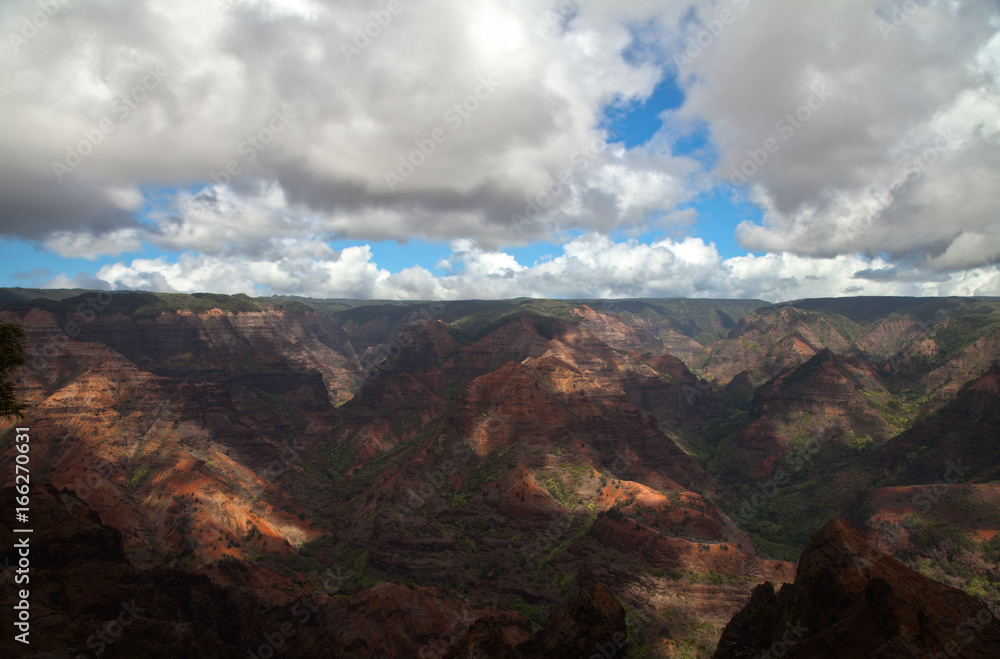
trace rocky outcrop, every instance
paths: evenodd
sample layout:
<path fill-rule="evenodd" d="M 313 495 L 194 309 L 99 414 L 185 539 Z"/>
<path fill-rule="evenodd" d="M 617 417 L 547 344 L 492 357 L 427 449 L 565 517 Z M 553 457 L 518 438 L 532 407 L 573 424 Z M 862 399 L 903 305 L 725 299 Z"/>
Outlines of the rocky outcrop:
<path fill-rule="evenodd" d="M 965 593 L 927 578 L 880 551 L 845 521 L 836 518 L 817 532 L 800 559 L 795 583 L 783 587 L 776 594 L 770 582 L 757 586 L 746 606 L 737 614 L 723 632 L 715 659 L 757 656 L 765 653 L 792 658 L 870 658 L 943 656 L 996 657 L 1000 642 L 1000 625 L 987 608 Z"/>

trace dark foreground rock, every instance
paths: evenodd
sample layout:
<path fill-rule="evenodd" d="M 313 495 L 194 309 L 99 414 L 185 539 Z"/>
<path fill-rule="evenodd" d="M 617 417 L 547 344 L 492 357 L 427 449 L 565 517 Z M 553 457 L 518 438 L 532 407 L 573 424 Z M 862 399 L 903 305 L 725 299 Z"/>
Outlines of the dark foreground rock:
<path fill-rule="evenodd" d="M 514 647 L 504 643 L 496 619 L 479 619 L 463 637 L 459 639 L 446 655 L 446 659 L 476 659 L 480 658 L 523 659 L 573 659 L 595 656 L 609 658 L 627 658 L 627 644 L 625 612 L 621 604 L 600 584 L 588 590 L 581 591 L 551 612 L 544 626 L 528 640 Z"/>
<path fill-rule="evenodd" d="M 967 594 L 926 577 L 879 550 L 849 524 L 838 517 L 816 532 L 800 560 L 795 583 L 783 586 L 776 594 L 770 582 L 757 586 L 746 606 L 730 621 L 723 633 L 714 659 L 777 657 L 820 659 L 861 658 L 893 659 L 963 657 L 1000 658 L 1000 624 L 986 607 Z"/>

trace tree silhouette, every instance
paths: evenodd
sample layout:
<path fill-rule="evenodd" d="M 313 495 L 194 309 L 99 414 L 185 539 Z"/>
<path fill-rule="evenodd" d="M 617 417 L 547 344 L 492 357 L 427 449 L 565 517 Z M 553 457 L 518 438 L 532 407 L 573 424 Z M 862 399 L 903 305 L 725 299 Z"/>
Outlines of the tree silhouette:
<path fill-rule="evenodd" d="M 10 323 L 0 323 L 0 418 L 16 417 L 20 420 L 24 419 L 23 412 L 28 406 L 19 402 L 16 395 L 16 386 L 8 379 L 13 371 L 25 364 L 24 342 L 25 332 L 21 326 Z"/>

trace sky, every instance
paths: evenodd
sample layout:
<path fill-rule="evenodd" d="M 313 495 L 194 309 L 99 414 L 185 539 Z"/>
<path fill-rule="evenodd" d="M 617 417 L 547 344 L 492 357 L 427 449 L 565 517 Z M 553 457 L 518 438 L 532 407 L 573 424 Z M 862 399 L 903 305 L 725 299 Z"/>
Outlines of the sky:
<path fill-rule="evenodd" d="M 682 297 L 788 300 L 849 295 L 1000 296 L 1000 5 L 994 0 L 850 0 L 799 2 L 784 0 L 374 0 L 3 0 L 0 14 L 0 286 L 297 295 L 328 298 L 443 299 Z"/>

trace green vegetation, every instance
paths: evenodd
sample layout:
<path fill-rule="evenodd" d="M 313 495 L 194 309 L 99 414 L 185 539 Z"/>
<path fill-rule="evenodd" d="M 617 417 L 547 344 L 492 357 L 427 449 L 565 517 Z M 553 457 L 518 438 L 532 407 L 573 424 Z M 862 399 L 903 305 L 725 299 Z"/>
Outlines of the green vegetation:
<path fill-rule="evenodd" d="M 298 556 L 293 555 L 283 564 L 290 568 L 294 565 L 297 571 L 312 575 L 311 580 L 322 582 L 328 568 L 332 569 L 338 577 L 335 584 L 337 596 L 349 596 L 359 591 L 373 586 L 375 582 L 370 575 L 372 571 L 369 565 L 369 555 L 366 550 L 354 549 L 338 541 L 337 536 L 327 536 L 302 544 L 299 549 Z"/>
<path fill-rule="evenodd" d="M 572 526 L 567 537 L 554 545 L 548 552 L 545 558 L 540 562 L 539 567 L 549 566 L 553 566 L 560 555 L 576 542 L 585 536 L 590 530 L 597 518 L 597 515 L 590 515 L 585 518 L 574 517 Z"/>
<path fill-rule="evenodd" d="M 942 352 L 936 363 L 943 363 L 952 358 L 968 345 L 988 334 L 1000 330 L 1000 304 L 994 301 L 975 301 L 969 300 L 960 307 L 945 307 L 942 313 L 932 320 L 935 340 Z"/>
<path fill-rule="evenodd" d="M 478 552 L 478 547 L 472 540 L 466 537 L 460 537 L 456 539 L 456 544 L 460 551 L 470 554 L 474 554 Z"/>
<path fill-rule="evenodd" d="M 530 620 L 534 625 L 541 626 L 545 621 L 547 614 L 545 610 L 539 607 L 526 604 L 520 596 L 512 595 L 512 599 L 504 604 L 508 608 L 520 613 Z"/>
<path fill-rule="evenodd" d="M 112 306 L 123 310 L 127 309 L 131 310 L 130 315 L 135 318 L 154 318 L 164 312 L 184 310 L 197 314 L 216 309 L 230 313 L 261 311 L 266 307 L 245 294 L 223 295 L 209 293 L 183 294 L 153 293 L 118 293 L 113 298 Z"/>
<path fill-rule="evenodd" d="M 129 489 L 136 489 L 144 483 L 147 478 L 149 473 L 147 468 L 144 466 L 140 466 L 129 476 L 127 484 Z"/>
<path fill-rule="evenodd" d="M 306 419 L 305 415 L 297 405 L 291 404 L 287 401 L 285 396 L 278 396 L 265 392 L 261 392 L 262 394 L 274 409 L 284 418 L 292 422 L 293 425 L 301 427 L 306 423 Z"/>
<path fill-rule="evenodd" d="M 796 561 L 815 531 L 838 515 L 838 511 L 847 510 L 864 486 L 854 481 L 841 482 L 824 477 L 809 478 L 804 470 L 796 474 L 792 474 L 788 485 L 776 489 L 771 497 L 763 498 L 761 507 L 752 509 L 752 515 L 745 519 L 742 525 L 758 545 L 773 558 Z M 768 481 L 751 479 L 738 488 L 741 502 L 752 502 L 754 496 L 759 494 L 761 485 L 767 486 Z"/>
<path fill-rule="evenodd" d="M 130 291 L 114 292 L 101 291 L 83 294 L 79 291 L 71 291 L 77 295 L 56 299 L 35 299 L 31 301 L 23 300 L 7 302 L 3 307 L 16 311 L 31 308 L 41 308 L 57 314 L 66 316 L 79 313 L 80 308 L 88 309 L 88 302 L 93 299 L 95 294 L 110 298 L 110 303 L 101 307 L 103 313 L 120 313 L 136 319 L 152 319 L 165 312 L 186 311 L 198 314 L 215 309 L 231 313 L 261 311 L 270 306 L 244 294 L 228 295 L 208 293 L 183 294 Z"/>
<path fill-rule="evenodd" d="M 875 445 L 875 441 L 871 436 L 866 434 L 867 435 L 856 436 L 852 437 L 850 441 L 851 447 L 855 452 L 862 453 L 866 452 Z"/>
<path fill-rule="evenodd" d="M 440 420 L 434 419 L 428 427 L 408 439 L 401 441 L 394 447 L 373 457 L 359 470 L 355 474 L 351 482 L 352 486 L 355 490 L 367 488 L 376 478 L 384 473 L 394 465 L 398 464 L 403 456 L 415 447 L 440 430 L 435 424 Z M 346 453 L 348 449 L 340 449 L 338 453 L 340 458 Z"/>
<path fill-rule="evenodd" d="M 297 314 L 315 311 L 347 321 L 352 318 L 363 324 L 371 319 L 387 313 L 391 316 L 393 324 L 409 312 L 429 304 L 409 301 L 346 300 L 318 299 L 293 296 L 278 296 L 252 298 L 243 293 L 231 295 L 208 293 L 181 294 L 134 291 L 89 291 L 81 289 L 0 289 L 0 310 L 24 311 L 34 308 L 46 310 L 59 315 L 78 314 L 78 309 L 96 296 L 111 297 L 111 303 L 103 307 L 102 312 L 121 313 L 137 319 L 151 319 L 163 313 L 186 311 L 199 314 L 215 309 L 230 313 L 257 312 L 269 309 L 280 309 Z"/>
<path fill-rule="evenodd" d="M 954 527 L 942 524 L 927 524 L 912 534 L 913 545 L 922 550 L 936 548 L 940 545 L 945 546 L 946 550 L 958 552 L 971 550 L 973 545 L 966 535 Z"/>
<path fill-rule="evenodd" d="M 943 300 L 913 297 L 864 296 L 866 297 L 821 298 L 795 301 L 787 304 L 799 309 L 839 315 L 856 323 L 868 323 L 892 314 L 906 314 L 925 319 L 932 318 L 936 311 L 942 307 Z"/>
<path fill-rule="evenodd" d="M 664 610 L 656 619 L 634 630 L 636 635 L 643 640 L 642 646 L 650 644 L 658 639 L 670 639 L 674 657 L 686 659 L 704 659 L 712 656 L 715 650 L 716 641 L 721 630 L 711 623 L 700 620 L 697 615 L 682 608 Z M 629 638 L 633 636 L 633 627 L 629 626 Z M 651 657 L 656 655 L 648 653 L 639 656 Z M 628 626 L 630 616 L 626 613 L 626 622 Z M 629 656 L 633 656 L 630 641 Z"/>
<path fill-rule="evenodd" d="M 726 578 L 721 574 L 717 572 L 713 569 L 709 569 L 707 573 L 690 572 L 691 583 L 703 583 L 713 585 L 722 585 L 726 582 Z"/>
<path fill-rule="evenodd" d="M 511 466 L 506 459 L 507 454 L 517 445 L 510 445 L 493 451 L 478 464 L 474 467 L 468 477 L 456 493 L 447 488 L 438 491 L 453 507 L 460 508 L 467 504 L 470 498 L 480 491 L 484 486 L 500 478 Z"/>
<path fill-rule="evenodd" d="M 592 559 L 656 578 L 663 591 L 683 590 L 674 582 L 744 587 L 745 580 L 716 572 L 688 572 L 650 565 L 636 554 L 601 549 L 597 537 L 587 537 L 598 516 L 625 522 L 620 505 L 599 515 L 572 516 L 564 510 L 565 527 L 549 526 L 540 541 L 536 523 L 504 518 L 493 503 L 475 503 L 476 495 L 523 459 L 553 498 L 566 509 L 583 511 L 581 492 L 621 493 L 623 481 L 595 476 L 589 461 L 597 465 L 611 434 L 581 418 L 569 432 L 555 428 L 549 444 L 538 442 L 522 452 L 519 444 L 459 459 L 452 477 L 433 482 L 449 509 L 424 488 L 412 521 L 394 519 L 392 507 L 412 484 L 408 471 L 398 487 L 373 488 L 418 454 L 443 461 L 469 424 L 466 415 L 468 374 L 442 369 L 434 394 L 447 396 L 442 416 L 422 425 L 418 397 L 379 407 L 364 398 L 370 384 L 357 384 L 358 397 L 328 413 L 334 428 L 318 438 L 320 458 L 298 458 L 311 492 L 287 510 L 343 533 L 302 545 L 299 555 L 260 555 L 260 531 L 252 525 L 236 544 L 251 543 L 246 552 L 281 575 L 314 575 L 335 564 L 348 595 L 381 580 L 432 585 L 464 598 L 497 597 L 538 625 L 544 622 L 546 607 L 573 592 L 582 576 L 595 575 L 584 562 Z M 827 346 L 839 335 L 851 341 L 889 314 L 928 320 L 944 307 L 949 314 L 928 327 L 942 351 L 919 366 L 925 370 L 1000 327 L 1000 302 L 968 300 L 963 310 L 934 301 L 903 298 L 820 300 L 773 307 L 762 301 L 624 300 L 606 304 L 591 300 L 458 301 L 432 306 L 426 303 L 139 293 L 116 293 L 107 309 L 146 321 L 168 311 L 244 313 L 279 307 L 298 314 L 317 310 L 345 327 L 354 342 L 358 326 L 392 327 L 413 311 L 448 322 L 452 336 L 465 345 L 521 317 L 545 339 L 582 320 L 573 310 L 585 303 L 599 312 L 643 320 L 663 338 L 676 331 L 706 346 L 725 337 L 745 317 L 765 328 L 777 313 L 797 314 Z M 775 373 L 753 373 L 748 384 L 713 387 L 683 407 L 683 419 L 661 420 L 661 429 L 730 490 L 711 500 L 740 522 L 765 556 L 795 561 L 815 530 L 837 514 L 855 510 L 859 494 L 884 480 L 915 480 L 914 462 L 934 466 L 929 482 L 941 476 L 942 449 L 966 438 L 946 429 L 930 446 L 907 442 L 897 465 L 880 462 L 887 437 L 849 414 L 837 442 L 800 469 L 791 469 L 788 456 L 754 462 L 734 460 L 737 434 L 747 426 L 755 390 Z M 959 586 L 981 600 L 1000 601 L 997 567 L 1000 556 L 1000 537 L 978 544 L 939 518 L 921 522 L 911 536 L 919 551 L 906 558 L 923 573 Z M 680 614 L 651 622 L 629 609 L 630 657 L 647 657 L 668 642 L 676 657 L 709 656 L 718 629 Z M 856 389 L 865 410 L 887 421 L 892 432 L 905 430 L 933 397 L 900 376 L 888 396 L 878 387 Z M 779 408 L 767 411 L 794 455 L 810 448 L 818 431 L 831 421 L 821 402 L 791 413 Z M 262 413 L 304 426 L 316 419 L 302 410 L 294 397 L 253 390 L 253 400 Z M 387 429 L 380 445 L 393 447 L 370 458 L 348 482 L 347 471 L 356 464 L 362 429 L 375 418 L 385 419 Z M 662 468 L 654 441 L 615 437 L 643 453 L 637 466 L 612 475 L 643 480 L 644 470 Z M 282 364 L 249 349 L 232 357 L 244 374 L 266 372 Z M 68 316 L 87 296 L 54 293 L 36 305 Z M 148 466 L 128 463 L 115 479 L 133 491 L 148 480 Z M 651 527 L 677 535 L 691 532 L 686 519 L 671 526 L 649 508 L 636 511 Z M 747 333 L 731 343 L 737 350 L 767 352 L 770 336 Z M 171 523 L 181 531 L 191 524 L 191 500 L 174 498 Z M 388 547 L 365 544 L 379 532 L 412 534 L 419 541 Z M 787 390 L 816 375 L 823 359 L 815 359 L 787 377 Z M 629 426 L 596 395 L 587 400 L 622 429 Z M 223 559 L 217 567 L 234 578 L 247 571 L 242 561 Z M 197 369 L 201 356 L 193 348 L 170 363 Z M 141 417 L 144 402 L 138 396 L 118 408 Z M 782 468 L 792 476 L 787 483 L 772 489 L 767 480 Z M 9 308 L 27 304 L 21 293 L 0 298 Z M 741 506 L 766 493 L 745 519 L 739 516 Z M 545 392 L 574 412 L 565 393 Z M 675 509 L 683 504 L 676 492 L 662 491 Z M 537 552 L 528 559 L 519 549 L 537 541 Z M 0 361 L 0 380 L 18 363 Z M 440 366 L 449 355 L 435 355 L 425 367 Z M 960 509 L 965 520 L 990 511 Z M 700 489 L 699 474 L 689 475 L 692 489 Z M 407 370 L 410 365 L 397 361 L 390 369 Z M 499 361 L 518 358 L 515 347 Z M 675 392 L 678 379 L 662 376 Z M 537 425 L 524 432 L 535 440 Z M 621 359 L 624 370 L 636 358 Z M 378 328 L 360 336 L 380 336 Z"/>
<path fill-rule="evenodd" d="M 354 450 L 346 438 L 339 442 L 336 441 L 340 427 L 338 423 L 331 431 L 327 449 L 322 456 L 322 462 L 325 467 L 324 473 L 331 481 L 333 490 L 342 495 L 348 493 L 348 488 L 345 474 L 350 467 L 358 451 Z"/>
<path fill-rule="evenodd" d="M 908 561 L 911 566 L 926 576 L 960 589 L 980 601 L 987 601 L 995 608 L 1000 606 L 1000 575 L 996 572 L 997 563 L 988 564 L 988 568 L 984 570 L 978 561 L 970 560 L 970 557 L 982 557 L 982 550 L 978 547 L 964 555 L 935 549 L 933 558 L 919 558 Z"/>
<path fill-rule="evenodd" d="M 540 478 L 542 483 L 553 497 L 562 505 L 568 508 L 573 508 L 583 501 L 574 492 L 568 491 L 563 481 L 557 473 Z"/>
<path fill-rule="evenodd" d="M 553 320 L 574 324 L 578 324 L 581 318 L 572 312 L 576 305 L 570 301 L 520 298 L 506 301 L 471 301 L 451 302 L 446 304 L 442 318 L 461 342 L 470 343 L 483 337 L 509 323 L 519 316 L 528 316 L 534 323 L 539 334 L 552 336 L 556 327 Z"/>
<path fill-rule="evenodd" d="M 770 306 L 768 302 L 761 300 L 700 300 L 681 298 L 670 298 L 666 299 L 647 299 L 619 300 L 611 302 L 613 312 L 622 315 L 632 315 L 646 321 L 655 327 L 666 327 L 678 333 L 689 337 L 703 345 L 707 345 L 725 337 L 736 324 L 756 309 Z M 597 310 L 602 310 L 603 302 L 589 301 L 590 305 Z M 663 331 L 661 339 L 665 338 L 668 331 Z"/>

